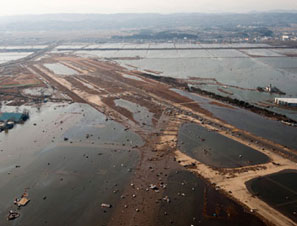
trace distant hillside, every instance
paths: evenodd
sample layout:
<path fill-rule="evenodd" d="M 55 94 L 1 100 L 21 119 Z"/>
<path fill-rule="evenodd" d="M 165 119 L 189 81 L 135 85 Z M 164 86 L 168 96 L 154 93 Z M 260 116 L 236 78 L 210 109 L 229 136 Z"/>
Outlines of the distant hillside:
<path fill-rule="evenodd" d="M 104 30 L 119 29 L 150 29 L 154 28 L 167 29 L 187 27 L 198 28 L 203 28 L 215 26 L 220 27 L 226 27 L 238 25 L 275 26 L 288 26 L 291 24 L 297 24 L 297 12 L 271 12 L 269 13 L 230 14 L 203 14 L 199 13 L 187 14 L 171 14 L 167 15 L 157 14 L 112 14 L 108 15 L 98 14 L 58 14 L 44 15 L 22 16 L 0 17 L 0 31 L 56 31 L 79 30 L 95 30 L 100 29 Z"/>

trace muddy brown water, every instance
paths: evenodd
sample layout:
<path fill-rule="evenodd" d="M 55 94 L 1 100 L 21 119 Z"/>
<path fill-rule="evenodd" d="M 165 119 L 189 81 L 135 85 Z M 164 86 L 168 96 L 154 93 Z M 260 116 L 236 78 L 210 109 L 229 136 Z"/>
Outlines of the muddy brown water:
<path fill-rule="evenodd" d="M 290 218 L 297 223 L 297 171 L 290 170 L 286 170 L 278 173 L 269 175 L 262 177 L 256 178 L 251 180 L 246 183 L 247 187 L 251 193 L 257 196 L 264 201 Z"/>
<path fill-rule="evenodd" d="M 106 225 L 110 218 L 126 185 L 132 175 L 139 158 L 139 154 L 136 147 L 143 145 L 142 138 L 128 130 L 123 126 L 111 120 L 106 121 L 106 117 L 88 105 L 71 104 L 73 105 L 49 105 L 38 111 L 32 111 L 30 120 L 23 125 L 19 125 L 7 134 L 2 133 L 0 139 L 3 150 L 0 154 L 0 225 L 19 225 L 23 226 L 58 225 Z M 29 194 L 30 202 L 19 210 L 13 203 L 16 197 L 20 197 L 26 189 Z M 20 218 L 7 222 L 6 217 L 10 209 L 20 212 Z M 101 203 L 112 204 L 112 208 L 101 208 Z"/>
<path fill-rule="evenodd" d="M 121 195 L 130 181 L 140 157 L 137 149 L 144 144 L 140 137 L 115 121 L 109 120 L 103 115 L 88 105 L 80 104 L 54 104 L 48 103 L 39 110 L 30 107 L 31 117 L 24 125 L 20 125 L 6 133 L 0 133 L 0 140 L 1 148 L 0 157 L 0 225 L 32 226 L 49 225 L 91 225 L 107 225 L 117 207 Z M 246 212 L 239 206 L 207 185 L 204 181 L 189 172 L 182 171 L 169 176 L 168 185 L 164 195 L 170 197 L 172 203 L 162 202 L 159 210 L 156 210 L 156 225 L 246 225 L 263 225 L 260 220 Z M 13 203 L 16 197 L 20 197 L 24 191 L 28 192 L 30 201 L 28 205 L 18 210 Z M 19 218 L 13 221 L 7 221 L 6 217 L 10 209 L 16 210 L 21 214 Z M 102 203 L 112 204 L 112 208 L 100 208 Z"/>
<path fill-rule="evenodd" d="M 127 100 L 121 99 L 117 99 L 114 101 L 116 105 L 126 109 L 132 113 L 135 120 L 136 121 L 140 124 L 149 129 L 152 127 L 152 119 L 154 115 L 154 114 L 149 111 L 146 107 L 140 105 Z"/>
<path fill-rule="evenodd" d="M 181 151 L 198 160 L 206 164 L 214 167 L 229 168 L 233 168 L 264 163 L 268 162 L 269 158 L 265 155 L 259 152 L 236 141 L 232 140 L 217 133 L 209 130 L 197 124 L 193 123 L 184 123 L 179 130 L 178 139 L 178 144 L 181 150 Z"/>
<path fill-rule="evenodd" d="M 171 199 L 169 203 L 163 200 L 158 211 L 157 218 L 155 225 L 161 225 L 165 226 L 170 225 L 180 226 L 189 225 L 220 226 L 255 225 L 265 225 L 263 222 L 253 215 L 244 210 L 243 208 L 208 185 L 203 179 L 199 178 L 192 173 L 187 171 L 178 171 L 169 175 L 167 183 L 168 185 L 163 197 L 167 196 Z"/>

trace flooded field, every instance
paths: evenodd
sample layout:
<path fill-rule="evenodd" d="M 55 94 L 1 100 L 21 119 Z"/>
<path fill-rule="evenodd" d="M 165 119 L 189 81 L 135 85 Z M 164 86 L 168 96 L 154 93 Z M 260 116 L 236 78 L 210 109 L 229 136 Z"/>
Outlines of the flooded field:
<path fill-rule="evenodd" d="M 172 173 L 168 178 L 168 188 L 164 194 L 164 197 L 170 198 L 170 202 L 162 200 L 160 209 L 158 211 L 157 219 L 155 225 L 165 225 L 163 226 L 172 225 L 180 226 L 189 225 L 215 226 L 232 225 L 266 225 L 255 217 L 248 213 L 241 207 L 231 200 L 223 196 L 219 192 L 212 188 L 201 179 L 189 172 L 185 171 L 176 171 L 176 173 Z"/>
<path fill-rule="evenodd" d="M 48 69 L 52 71 L 56 74 L 61 75 L 77 75 L 78 73 L 78 72 L 64 65 L 59 63 L 54 63 L 56 64 L 44 64 L 44 66 Z"/>
<path fill-rule="evenodd" d="M 3 51 L 11 50 L 15 50 L 19 52 L 20 52 L 24 51 L 23 52 L 27 50 L 35 50 L 44 49 L 48 46 L 46 45 L 19 45 L 15 46 L 0 46 L 0 50 Z"/>
<path fill-rule="evenodd" d="M 223 136 L 215 132 L 207 130 L 207 129 L 196 124 L 191 123 L 183 124 L 179 131 L 179 137 L 178 135 L 180 149 L 184 152 L 205 164 L 215 167 L 229 168 L 233 168 L 264 163 L 268 162 L 269 158 L 263 154 L 244 145 Z"/>
<path fill-rule="evenodd" d="M 247 186 L 251 193 L 257 196 L 261 199 L 269 204 L 276 209 L 280 211 L 289 217 L 297 223 L 297 171 L 286 170 L 279 173 L 261 177 L 252 180 L 247 182 Z"/>
<path fill-rule="evenodd" d="M 78 56 L 101 58 L 117 61 L 120 65 L 130 68 L 131 66 L 138 70 L 143 71 L 147 70 L 161 72 L 160 75 L 189 80 L 188 82 L 202 89 L 224 96 L 229 96 L 235 99 L 243 100 L 261 107 L 269 106 L 272 111 L 286 115 L 291 118 L 297 120 L 296 112 L 273 105 L 274 98 L 282 96 L 278 94 L 272 94 L 256 91 L 257 87 L 265 87 L 270 84 L 285 92 L 287 97 L 297 97 L 296 87 L 297 83 L 297 57 L 293 57 L 297 50 L 293 49 L 280 50 L 278 49 L 239 49 L 249 47 L 262 47 L 266 45 L 225 44 L 227 45 L 205 44 L 195 44 L 189 45 L 185 44 L 159 43 L 153 43 L 145 45 L 138 44 L 116 43 L 114 44 L 103 44 L 96 47 L 94 51 L 89 48 L 75 52 Z M 196 81 L 200 79 L 214 79 L 216 84 L 205 81 Z M 231 47 L 237 49 L 212 49 L 215 48 L 229 48 Z M 107 51 L 100 50 L 100 49 L 111 48 L 111 50 Z M 167 48 L 166 50 L 156 49 L 157 48 Z"/>
<path fill-rule="evenodd" d="M 118 63 L 132 65 L 142 70 L 148 69 L 149 70 L 161 71 L 166 76 L 185 79 L 193 77 L 196 78 L 214 78 L 219 82 L 228 85 L 237 86 L 243 88 L 255 89 L 259 86 L 263 87 L 269 85 L 270 83 L 289 95 L 297 95 L 293 85 L 297 82 L 295 74 L 286 71 L 275 64 L 270 62 L 269 63 L 264 63 L 257 58 L 241 57 L 236 56 L 232 57 L 218 57 L 214 56 L 204 57 L 197 57 L 196 54 L 191 52 L 192 56 L 183 57 L 183 56 L 174 58 L 161 55 L 161 57 L 146 58 L 137 60 L 122 60 Z M 169 56 L 178 56 L 177 53 L 171 52 Z M 281 60 L 286 62 L 286 57 L 282 57 Z M 222 54 L 221 50 L 217 50 L 218 54 Z M 296 63 L 296 59 L 287 59 L 291 61 L 294 60 Z"/>
<path fill-rule="evenodd" d="M 195 101 L 202 107 L 209 111 L 216 117 L 231 124 L 238 128 L 245 130 L 259 136 L 291 148 L 297 150 L 297 139 L 296 141 L 297 127 L 290 127 L 280 122 L 268 119 L 257 114 L 240 108 L 228 105 L 221 105 L 211 104 L 212 100 L 208 98 L 186 92 L 180 90 L 174 89 L 174 91 L 182 95 L 186 96 Z M 246 120 L 241 120 L 244 118 Z"/>
<path fill-rule="evenodd" d="M 140 124 L 144 126 L 152 126 L 152 119 L 154 114 L 150 112 L 149 111 L 146 107 L 141 106 L 138 104 L 122 99 L 118 99 L 114 101 L 116 105 L 126 109 L 132 113 L 133 113 L 133 118 Z"/>
<path fill-rule="evenodd" d="M 106 121 L 105 116 L 87 105 L 77 104 L 68 105 L 54 104 L 49 104 L 39 109 L 30 108 L 31 117 L 25 125 L 18 125 L 16 129 L 0 134 L 1 150 L 0 189 L 1 193 L 0 218 L 0 225 L 12 225 L 6 218 L 9 210 L 15 210 L 20 213 L 20 217 L 14 221 L 13 225 L 80 225 L 84 224 L 91 225 L 106 224 L 109 219 L 134 168 L 139 158 L 136 147 L 143 145 L 142 139 L 132 132 L 125 130 L 125 127 L 111 120 Z M 26 206 L 18 210 L 13 203 L 16 197 L 21 196 L 25 191 L 28 192 L 30 201 Z M 99 206 L 103 203 L 111 204 L 112 208 L 103 209 Z M 12 142 L 17 138 L 19 142 Z"/>
<path fill-rule="evenodd" d="M 24 88 L 23 93 L 26 94 L 33 96 L 50 96 L 54 94 L 54 90 L 51 88 L 31 88 L 27 89 L 25 89 Z"/>
<path fill-rule="evenodd" d="M 228 49 L 230 45 L 213 45 L 162 43 L 131 44 L 127 43 L 102 43 L 98 44 L 79 44 L 72 49 L 67 46 L 51 47 L 47 53 L 40 52 L 35 58 L 47 56 L 37 61 L 26 60 L 19 64 L 4 66 L 3 72 L 13 73 L 2 78 L 3 85 L 9 78 L 11 83 L 24 84 L 24 78 L 36 81 L 25 87 L 1 88 L 3 100 L 2 112 L 22 112 L 26 108 L 30 113 L 30 118 L 25 124 L 17 124 L 14 129 L 0 133 L 0 225 L 132 225 L 263 225 L 262 221 L 276 225 L 292 225 L 292 220 L 250 194 L 245 184 L 249 180 L 287 170 L 297 170 L 295 155 L 292 149 L 296 147 L 295 128 L 219 101 L 182 90 L 186 82 L 211 88 L 234 96 L 260 100 L 264 102 L 273 95 L 259 93 L 253 88 L 247 88 L 257 82 L 247 84 L 245 80 L 249 75 L 238 75 L 240 67 L 245 74 L 249 72 L 245 63 L 258 68 L 260 64 L 252 61 L 261 61 L 265 54 L 276 58 L 287 58 L 281 53 L 273 55 L 274 49 L 245 52 L 238 49 Z M 183 75 L 184 80 L 154 78 L 144 74 L 167 75 L 163 70 L 145 69 L 121 63 L 125 61 L 137 62 L 143 60 L 154 61 L 162 67 L 167 67 L 175 73 L 186 72 L 207 64 L 204 77 Z M 293 62 L 277 66 L 287 68 L 285 73 L 291 73 L 294 69 Z M 227 73 L 225 62 L 231 65 L 236 61 L 237 67 Z M 212 73 L 218 78 L 206 77 L 212 64 L 216 65 Z M 242 87 L 220 83 L 219 79 L 242 85 Z M 7 221 L 7 216 L 16 217 L 13 221 Z M 251 75 L 250 82 L 258 77 Z M 171 88 L 180 86 L 181 90 Z M 177 70 L 178 60 L 181 67 Z M 272 62 L 260 62 L 266 65 Z M 64 95 L 69 97 L 60 99 Z"/>
<path fill-rule="evenodd" d="M 28 56 L 33 53 L 31 52 L 6 52 L 4 53 L 0 52 L 0 64 L 15 60 L 17 60 Z"/>

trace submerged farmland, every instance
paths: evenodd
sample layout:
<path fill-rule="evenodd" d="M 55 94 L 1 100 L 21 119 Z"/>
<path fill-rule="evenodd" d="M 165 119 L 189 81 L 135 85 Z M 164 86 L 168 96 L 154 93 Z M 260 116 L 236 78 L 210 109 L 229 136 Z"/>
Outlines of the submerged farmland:
<path fill-rule="evenodd" d="M 272 84 L 290 95 L 294 95 L 295 78 L 292 67 L 294 56 L 285 65 L 275 65 L 269 57 L 290 58 L 280 49 L 254 45 L 254 50 L 247 50 L 248 46 L 218 46 L 197 44 L 161 43 L 130 44 L 126 43 L 101 43 L 103 44 L 64 45 L 36 51 L 34 56 L 3 66 L 0 78 L 0 92 L 2 111 L 19 112 L 26 108 L 30 113 L 30 119 L 5 133 L 0 133 L 0 225 L 7 225 L 135 225 L 296 225 L 296 219 L 288 212 L 294 211 L 294 199 L 289 198 L 290 203 L 271 201 L 262 191 L 271 181 L 270 175 L 297 170 L 296 127 L 282 122 L 285 117 L 293 119 L 295 109 L 280 108 L 271 102 L 275 95 L 257 91 L 256 87 Z M 214 93 L 240 99 L 269 110 L 270 114 L 261 114 L 212 96 L 194 92 L 191 87 L 208 90 Z M 275 197 L 282 197 L 287 191 L 273 185 Z M 272 178 L 274 184 L 280 183 L 294 191 L 294 183 L 282 183 L 279 178 Z M 27 200 L 26 204 L 18 208 L 19 200 Z M 287 115 L 282 117 L 275 112 L 281 112 Z M 257 178 L 265 178 L 262 185 Z M 280 81 L 280 76 L 289 83 Z"/>

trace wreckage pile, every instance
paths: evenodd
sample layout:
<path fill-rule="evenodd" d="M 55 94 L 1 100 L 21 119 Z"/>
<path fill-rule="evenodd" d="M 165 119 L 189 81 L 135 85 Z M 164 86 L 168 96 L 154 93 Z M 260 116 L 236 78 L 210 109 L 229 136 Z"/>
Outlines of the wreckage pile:
<path fill-rule="evenodd" d="M 28 193 L 26 192 L 24 192 L 21 197 L 22 198 L 17 198 L 14 200 L 14 204 L 18 207 L 19 210 L 22 207 L 27 205 L 30 201 L 30 199 L 28 197 Z M 13 220 L 19 217 L 20 217 L 20 213 L 14 210 L 10 210 L 7 217 L 7 220 Z"/>

